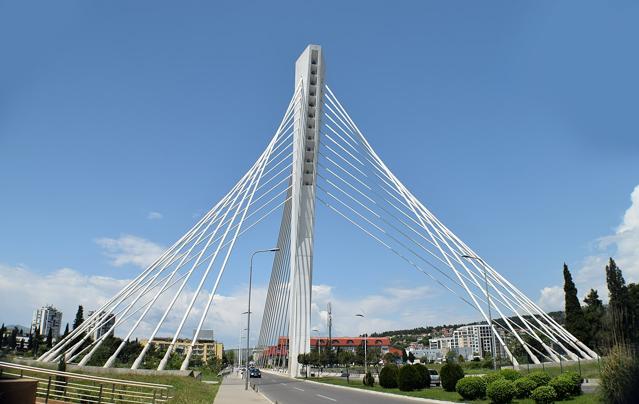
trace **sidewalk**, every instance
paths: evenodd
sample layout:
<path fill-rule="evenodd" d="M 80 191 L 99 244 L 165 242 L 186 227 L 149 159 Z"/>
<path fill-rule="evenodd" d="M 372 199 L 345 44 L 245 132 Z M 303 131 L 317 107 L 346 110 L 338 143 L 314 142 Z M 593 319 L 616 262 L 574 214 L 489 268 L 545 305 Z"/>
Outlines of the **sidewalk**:
<path fill-rule="evenodd" d="M 254 391 L 249 387 L 249 390 L 245 390 L 245 385 L 244 380 L 237 373 L 232 373 L 225 377 L 224 378 L 216 396 L 214 404 L 238 404 L 251 403 L 270 404 L 271 402 L 263 395 Z"/>

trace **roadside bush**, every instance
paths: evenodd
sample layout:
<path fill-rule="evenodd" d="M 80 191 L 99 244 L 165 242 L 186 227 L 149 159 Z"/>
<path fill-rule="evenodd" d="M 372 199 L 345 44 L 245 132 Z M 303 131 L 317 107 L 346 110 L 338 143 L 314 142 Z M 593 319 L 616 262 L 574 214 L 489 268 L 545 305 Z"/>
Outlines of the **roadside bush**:
<path fill-rule="evenodd" d="M 577 373 L 572 371 L 568 371 L 563 374 L 565 376 L 569 379 L 570 379 L 572 383 L 572 387 L 570 393 L 571 396 L 577 396 L 581 394 L 581 386 L 583 382 L 583 378 Z"/>
<path fill-rule="evenodd" d="M 420 377 L 420 383 L 418 388 L 430 388 L 431 381 L 430 374 L 427 367 L 421 364 L 416 364 L 414 365 L 413 365 L 417 371 Z"/>
<path fill-rule="evenodd" d="M 619 346 L 614 346 L 608 357 L 603 360 L 602 367 L 600 387 L 599 389 L 604 402 L 614 404 L 629 403 L 636 399 L 639 395 L 639 361 L 632 353 L 629 349 Z"/>
<path fill-rule="evenodd" d="M 447 363 L 440 369 L 440 379 L 442 387 L 446 391 L 455 391 L 455 387 L 458 380 L 464 378 L 464 372 L 460 365 L 456 363 Z"/>
<path fill-rule="evenodd" d="M 457 381 L 455 391 L 461 395 L 463 399 L 468 400 L 473 400 L 485 397 L 486 391 L 486 384 L 482 377 L 465 377 Z"/>
<path fill-rule="evenodd" d="M 490 372 L 486 374 L 482 376 L 482 377 L 487 385 L 497 380 L 502 379 L 504 378 L 502 374 L 499 372 Z"/>
<path fill-rule="evenodd" d="M 518 398 L 528 398 L 532 392 L 537 386 L 534 381 L 527 377 L 521 377 L 513 382 L 515 390 L 515 396 Z"/>
<path fill-rule="evenodd" d="M 411 391 L 420 388 L 421 378 L 419 373 L 417 369 L 412 365 L 405 365 L 400 368 L 398 373 L 397 384 L 401 391 Z"/>
<path fill-rule="evenodd" d="M 511 402 L 515 396 L 515 387 L 511 381 L 502 378 L 495 381 L 489 384 L 486 388 L 486 396 L 495 404 L 506 404 Z"/>
<path fill-rule="evenodd" d="M 364 377 L 363 380 L 363 384 L 370 387 L 373 387 L 375 383 L 375 380 L 370 371 L 368 371 Z"/>
<path fill-rule="evenodd" d="M 549 404 L 553 403 L 557 400 L 557 396 L 555 391 L 553 387 L 549 386 L 542 385 L 542 386 L 536 388 L 532 391 L 531 395 L 531 399 L 533 399 L 536 404 Z"/>
<path fill-rule="evenodd" d="M 381 387 L 388 388 L 397 388 L 398 370 L 397 366 L 393 364 L 390 364 L 383 367 L 380 373 L 379 378 L 379 383 Z"/>
<path fill-rule="evenodd" d="M 563 400 L 567 398 L 571 395 L 571 391 L 573 390 L 573 380 L 569 375 L 561 374 L 550 380 L 549 384 L 555 391 L 559 400 Z"/>
<path fill-rule="evenodd" d="M 503 378 L 494 381 L 487 386 L 486 391 L 486 396 L 491 399 L 491 402 L 495 404 L 506 404 L 511 403 L 515 395 L 515 389 L 513 383 L 509 380 Z"/>
<path fill-rule="evenodd" d="M 523 376 L 517 371 L 513 369 L 503 369 L 499 371 L 499 374 L 504 378 L 511 381 L 515 381 Z"/>
<path fill-rule="evenodd" d="M 542 371 L 535 371 L 530 373 L 527 377 L 528 378 L 536 383 L 536 387 L 544 386 L 546 385 L 550 382 L 551 378 L 546 372 Z"/>

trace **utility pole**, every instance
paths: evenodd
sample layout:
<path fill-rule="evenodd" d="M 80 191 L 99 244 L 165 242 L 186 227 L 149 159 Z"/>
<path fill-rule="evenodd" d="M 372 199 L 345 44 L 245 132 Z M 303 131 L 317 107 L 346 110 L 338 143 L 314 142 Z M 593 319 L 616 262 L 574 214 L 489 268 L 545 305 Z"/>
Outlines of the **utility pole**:
<path fill-rule="evenodd" d="M 327 350 L 327 357 L 330 362 L 332 351 L 332 311 L 331 302 L 328 302 L 327 307 L 327 314 L 328 312 L 327 319 L 328 337 Z M 327 365 L 332 365 L 332 362 Z"/>

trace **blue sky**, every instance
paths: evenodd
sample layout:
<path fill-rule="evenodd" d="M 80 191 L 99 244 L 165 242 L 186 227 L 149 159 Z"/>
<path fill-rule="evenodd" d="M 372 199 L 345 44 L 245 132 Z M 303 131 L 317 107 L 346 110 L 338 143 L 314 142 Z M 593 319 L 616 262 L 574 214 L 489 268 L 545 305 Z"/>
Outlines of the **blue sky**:
<path fill-rule="evenodd" d="M 117 267 L 113 261 L 126 244 L 137 259 L 172 243 L 232 186 L 261 152 L 279 122 L 293 89 L 293 62 L 309 42 L 324 46 L 328 81 L 389 167 L 442 221 L 536 301 L 542 289 L 560 285 L 562 262 L 585 274 L 608 253 L 617 253 L 622 243 L 614 238 L 626 224 L 624 214 L 639 204 L 631 205 L 630 194 L 639 183 L 639 124 L 637 120 L 639 5 L 635 2 L 407 2 L 391 5 L 380 2 L 290 2 L 79 2 L 0 3 L 0 250 L 2 322 L 27 324 L 33 306 L 48 303 L 73 308 L 68 295 L 51 286 L 61 268 L 69 268 L 60 284 L 78 283 L 76 299 L 91 304 L 91 291 L 101 294 L 98 279 L 129 279 L 141 270 L 134 257 Z M 331 299 L 344 302 L 342 331 L 352 332 L 348 319 L 360 299 L 386 298 L 401 290 L 430 287 L 425 280 L 405 273 L 401 263 L 384 253 L 369 253 L 367 239 L 338 231 L 344 223 L 318 211 L 317 256 L 314 284 Z M 415 326 L 450 320 L 436 315 L 432 300 L 401 317 Z M 241 296 L 246 262 L 240 254 L 235 271 L 226 277 L 224 293 Z M 14 300 L 16 267 L 42 288 L 23 300 Z M 241 245 L 247 250 L 274 242 L 276 233 L 265 228 Z M 399 324 L 394 313 L 381 313 L 376 324 L 359 326 L 382 328 Z M 627 258 L 630 279 L 639 280 L 639 267 Z M 599 281 L 584 275 L 581 287 L 599 286 Z M 630 238 L 628 251 L 639 249 L 639 238 Z M 341 251 L 346 238 L 356 252 Z M 265 284 L 267 275 L 258 275 L 257 284 Z"/>

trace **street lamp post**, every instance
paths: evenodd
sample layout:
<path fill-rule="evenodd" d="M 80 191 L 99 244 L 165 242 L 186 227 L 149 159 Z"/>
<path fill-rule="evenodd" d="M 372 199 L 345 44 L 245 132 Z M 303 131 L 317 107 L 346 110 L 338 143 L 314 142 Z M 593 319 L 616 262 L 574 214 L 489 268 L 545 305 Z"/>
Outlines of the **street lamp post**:
<path fill-rule="evenodd" d="M 364 374 L 366 377 L 367 371 L 367 335 L 368 334 L 364 333 L 365 337 L 364 338 L 364 364 L 365 370 Z M 356 314 L 355 316 L 363 318 L 365 318 L 365 315 L 363 314 Z"/>
<path fill-rule="evenodd" d="M 485 283 L 485 289 L 488 308 L 489 326 L 491 337 L 491 345 L 493 365 L 493 370 L 496 370 L 497 367 L 496 362 L 496 350 L 495 337 L 493 329 L 493 324 L 491 312 L 490 296 L 488 290 L 488 284 L 486 267 L 486 263 L 479 257 L 468 255 L 462 255 L 461 257 L 468 259 L 474 259 L 480 261 L 482 264 Z"/>
<path fill-rule="evenodd" d="M 248 390 L 249 378 L 249 366 L 250 332 L 251 303 L 252 276 L 253 266 L 253 259 L 255 255 L 259 253 L 270 252 L 276 252 L 280 250 L 277 246 L 276 248 L 267 249 L 263 250 L 258 250 L 252 253 L 250 260 L 249 277 L 248 303 L 247 316 L 247 332 L 246 351 L 245 386 L 245 390 Z"/>

